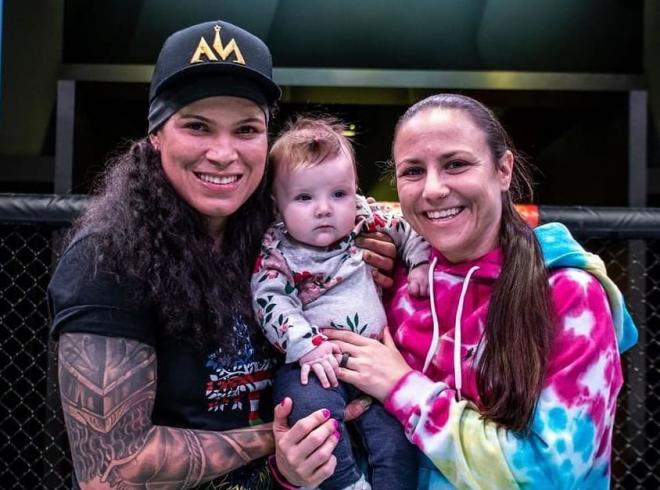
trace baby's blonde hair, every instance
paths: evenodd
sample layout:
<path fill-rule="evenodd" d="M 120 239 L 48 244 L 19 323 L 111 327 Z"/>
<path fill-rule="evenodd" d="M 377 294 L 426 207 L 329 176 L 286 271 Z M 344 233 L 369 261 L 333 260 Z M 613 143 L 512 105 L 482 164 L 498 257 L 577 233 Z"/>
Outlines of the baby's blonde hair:
<path fill-rule="evenodd" d="M 329 157 L 333 157 L 342 152 L 349 158 L 354 168 L 357 182 L 357 174 L 355 154 L 351 140 L 345 135 L 346 125 L 338 119 L 330 116 L 311 116 L 299 115 L 288 122 L 273 144 L 269 152 L 269 160 L 273 177 L 278 171 L 285 170 L 291 171 L 302 168 L 308 168 L 320 164 Z"/>

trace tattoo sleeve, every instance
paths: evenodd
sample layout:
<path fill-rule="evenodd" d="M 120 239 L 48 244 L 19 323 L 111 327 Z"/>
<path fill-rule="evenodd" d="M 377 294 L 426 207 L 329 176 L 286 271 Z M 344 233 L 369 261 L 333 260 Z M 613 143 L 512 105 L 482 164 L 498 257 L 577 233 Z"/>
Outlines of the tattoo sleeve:
<path fill-rule="evenodd" d="M 62 335 L 59 344 L 59 382 L 64 416 L 76 475 L 82 488 L 190 488 L 223 475 L 253 460 L 274 452 L 271 424 L 220 432 L 193 430 L 152 425 L 151 417 L 156 391 L 156 355 L 153 348 L 136 340 L 87 334 L 72 333 Z"/>

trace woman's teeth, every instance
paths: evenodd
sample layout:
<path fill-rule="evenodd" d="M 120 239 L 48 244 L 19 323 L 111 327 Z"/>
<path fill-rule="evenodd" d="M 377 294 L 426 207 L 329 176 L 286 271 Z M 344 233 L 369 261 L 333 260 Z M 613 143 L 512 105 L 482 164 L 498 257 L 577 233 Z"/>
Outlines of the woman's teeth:
<path fill-rule="evenodd" d="M 197 174 L 202 181 L 214 184 L 230 184 L 238 180 L 238 175 L 226 176 L 221 177 L 205 174 Z"/>
<path fill-rule="evenodd" d="M 428 218 L 433 219 L 438 219 L 451 217 L 456 215 L 461 212 L 462 208 L 458 207 L 453 207 L 455 208 L 450 208 L 438 211 L 429 211 L 426 213 Z"/>

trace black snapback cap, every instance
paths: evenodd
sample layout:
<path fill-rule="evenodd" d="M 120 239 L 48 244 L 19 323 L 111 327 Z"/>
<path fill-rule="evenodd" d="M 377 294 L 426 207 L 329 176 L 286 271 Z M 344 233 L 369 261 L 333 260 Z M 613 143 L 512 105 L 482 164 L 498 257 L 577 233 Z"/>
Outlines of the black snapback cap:
<path fill-rule="evenodd" d="M 267 105 L 271 106 L 281 97 L 281 90 L 272 78 L 272 58 L 269 49 L 262 40 L 243 29 L 225 21 L 217 20 L 194 25 L 174 33 L 167 38 L 160 51 L 153 73 L 150 87 L 149 100 L 152 107 L 158 97 L 171 87 L 180 93 L 186 90 L 187 82 L 200 78 L 217 78 L 218 95 L 235 91 L 221 80 L 222 76 L 227 75 L 229 79 L 240 82 L 244 80 L 246 86 L 253 87 L 260 91 Z M 150 132 L 154 126 L 150 118 Z M 237 88 L 234 82 L 233 89 Z"/>

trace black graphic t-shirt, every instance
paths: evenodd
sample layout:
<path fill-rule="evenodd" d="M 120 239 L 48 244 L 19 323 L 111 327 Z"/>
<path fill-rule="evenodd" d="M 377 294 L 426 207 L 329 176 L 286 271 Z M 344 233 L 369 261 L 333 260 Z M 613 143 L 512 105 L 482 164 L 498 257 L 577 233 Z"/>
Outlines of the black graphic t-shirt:
<path fill-rule="evenodd" d="M 159 334 L 157 315 L 153 306 L 138 303 L 134 295 L 136 280 L 97 270 L 95 266 L 93 236 L 88 235 L 74 242 L 62 256 L 48 289 L 49 304 L 53 321 L 50 333 L 57 339 L 61 333 L 88 333 L 134 339 L 154 347 L 157 357 L 157 389 L 152 418 L 155 425 L 204 430 L 229 430 L 272 421 L 273 412 L 271 382 L 275 360 L 270 351 L 254 347 L 261 339 L 251 339 L 247 325 L 238 317 L 233 327 L 236 338 L 243 339 L 242 345 L 234 352 L 223 352 L 217 348 L 210 348 L 207 354 L 201 354 L 193 348 Z M 263 459 L 252 463 L 199 488 L 263 489 L 272 487 Z"/>

